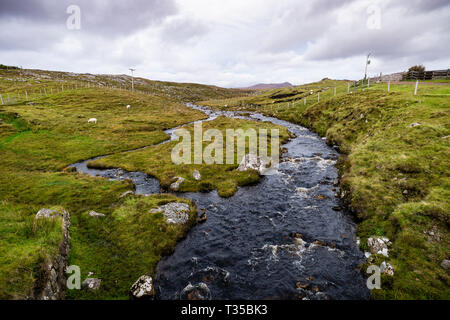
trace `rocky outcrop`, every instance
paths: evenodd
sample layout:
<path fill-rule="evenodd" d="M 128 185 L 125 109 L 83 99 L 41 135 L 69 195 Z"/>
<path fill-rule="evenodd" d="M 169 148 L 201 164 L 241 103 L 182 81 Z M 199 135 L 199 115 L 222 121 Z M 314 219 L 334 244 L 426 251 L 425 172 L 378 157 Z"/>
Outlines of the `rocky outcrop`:
<path fill-rule="evenodd" d="M 65 271 L 68 265 L 68 258 L 70 251 L 70 237 L 69 233 L 70 223 L 70 214 L 64 209 L 57 210 L 47 209 L 42 209 L 35 216 L 36 219 L 53 219 L 58 217 L 62 217 L 62 228 L 63 236 L 59 248 L 58 254 L 54 257 L 42 264 L 36 276 L 37 279 L 33 291 L 31 299 L 36 300 L 60 300 L 65 298 L 66 286 L 66 275 Z"/>
<path fill-rule="evenodd" d="M 131 286 L 130 291 L 131 297 L 132 299 L 147 300 L 153 300 L 155 296 L 155 293 L 153 281 L 152 277 L 147 275 L 143 275 Z"/>
<path fill-rule="evenodd" d="M 189 219 L 190 208 L 188 204 L 179 202 L 174 202 L 159 207 L 155 209 L 151 209 L 149 213 L 162 213 L 166 219 L 167 223 L 172 224 L 186 224 Z"/>
<path fill-rule="evenodd" d="M 382 237 L 373 237 L 375 236 L 371 237 L 367 240 L 367 244 L 369 248 L 370 252 L 370 254 L 380 254 L 386 256 L 384 257 L 388 257 L 388 248 L 391 244 L 391 243 L 388 238 Z M 367 253 L 366 256 L 367 258 Z"/>
<path fill-rule="evenodd" d="M 170 186 L 170 190 L 174 191 L 175 192 L 179 191 L 181 183 L 182 183 L 186 180 L 184 178 L 180 177 L 176 177 L 177 181 L 171 184 Z"/>
<path fill-rule="evenodd" d="M 394 276 L 394 270 L 393 266 L 389 263 L 387 263 L 384 261 L 383 261 L 380 266 L 380 272 L 384 274 L 391 275 L 389 276 Z"/>
<path fill-rule="evenodd" d="M 205 283 L 200 283 L 195 285 L 189 284 L 183 289 L 179 296 L 180 300 L 211 300 L 212 296 L 210 291 L 208 287 Z"/>

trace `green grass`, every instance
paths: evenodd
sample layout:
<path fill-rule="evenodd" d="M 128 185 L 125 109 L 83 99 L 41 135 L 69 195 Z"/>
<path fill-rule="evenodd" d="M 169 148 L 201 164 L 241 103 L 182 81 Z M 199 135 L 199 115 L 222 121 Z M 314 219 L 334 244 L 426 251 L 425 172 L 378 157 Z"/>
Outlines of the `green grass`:
<path fill-rule="evenodd" d="M 75 244 L 72 249 L 71 256 L 71 263 L 81 265 L 82 280 L 87 277 L 88 272 L 94 272 L 93 276 L 103 280 L 100 289 L 95 292 L 90 292 L 75 290 L 68 290 L 68 299 L 128 299 L 129 288 L 139 277 L 145 274 L 154 276 L 156 265 L 162 257 L 171 253 L 175 247 L 177 241 L 184 237 L 188 230 L 195 224 L 197 216 L 196 206 L 190 201 L 169 195 L 156 195 L 148 197 L 129 197 L 103 212 L 108 216 L 104 218 L 96 219 L 91 217 L 85 212 L 78 217 L 72 240 Z M 151 209 L 174 201 L 188 203 L 191 209 L 189 222 L 185 225 L 168 224 L 161 213 L 150 213 Z"/>
<path fill-rule="evenodd" d="M 334 98 L 334 89 L 329 89 L 321 95 L 321 101 L 288 109 L 285 103 L 301 97 L 296 94 L 279 106 L 277 102 L 270 106 L 269 96 L 278 91 L 271 91 L 252 98 L 246 97 L 238 99 L 205 101 L 201 104 L 223 109 L 255 110 L 286 120 L 301 124 L 326 137 L 331 145 L 339 144 L 342 154 L 338 166 L 341 179 L 341 189 L 346 192 L 344 199 L 349 208 L 354 212 L 358 225 L 358 234 L 361 238 L 362 249 L 366 249 L 367 238 L 373 235 L 386 236 L 393 241 L 389 259 L 377 257 L 375 262 L 380 263 L 385 260 L 395 267 L 395 277 L 383 276 L 382 289 L 372 291 L 372 296 L 377 299 L 450 299 L 450 276 L 440 265 L 443 259 L 448 259 L 450 255 L 449 235 L 450 207 L 450 171 L 449 167 L 450 147 L 450 86 L 419 86 L 418 95 L 414 96 L 414 85 L 391 85 L 391 92 L 387 94 L 387 84 L 382 83 L 363 88 L 352 89 L 353 94 L 347 94 L 346 85 L 338 86 L 338 94 Z M 284 93 L 308 92 L 311 84 L 290 89 L 285 89 Z M 325 81 L 314 85 L 324 88 L 331 86 Z M 440 235 L 434 238 L 427 234 L 431 230 Z M 422 125 L 412 128 L 411 124 L 417 122 Z"/>
<path fill-rule="evenodd" d="M 109 157 L 90 162 L 88 166 L 94 168 L 113 168 L 118 167 L 123 168 L 128 171 L 141 171 L 158 178 L 164 188 L 168 188 L 170 184 L 176 181 L 176 177 L 182 177 L 187 180 L 180 185 L 180 192 L 210 191 L 217 188 L 219 195 L 225 197 L 231 197 L 237 190 L 238 186 L 243 186 L 255 183 L 259 181 L 259 176 L 256 172 L 250 171 L 239 172 L 235 170 L 242 159 L 235 158 L 234 164 L 215 164 L 208 165 L 204 163 L 201 165 L 195 165 L 191 164 L 181 165 L 174 164 L 171 158 L 171 153 L 174 148 L 179 142 L 173 140 L 172 142 L 133 152 L 115 154 Z M 203 123 L 203 133 L 210 129 L 216 129 L 220 130 L 225 138 L 225 133 L 226 129 L 232 128 L 236 130 L 241 129 L 245 131 L 248 129 L 253 129 L 257 131 L 260 129 L 268 129 L 268 136 L 270 133 L 270 129 L 279 128 L 280 136 L 280 145 L 287 141 L 290 136 L 286 128 L 281 126 L 276 126 L 270 123 L 250 121 L 246 120 L 231 119 L 224 117 L 219 117 L 217 119 Z M 196 181 L 193 177 L 194 170 L 198 170 L 204 178 L 200 181 Z M 192 139 L 191 144 L 194 151 L 193 126 L 191 125 L 186 128 L 191 132 Z M 224 140 L 223 145 L 223 158 L 222 162 L 226 163 L 226 143 Z M 211 142 L 203 142 L 203 151 Z M 271 146 L 269 135 L 268 144 L 268 150 L 270 155 Z M 192 150 L 191 163 L 194 163 L 194 155 Z M 248 152 L 248 140 L 246 146 Z"/>

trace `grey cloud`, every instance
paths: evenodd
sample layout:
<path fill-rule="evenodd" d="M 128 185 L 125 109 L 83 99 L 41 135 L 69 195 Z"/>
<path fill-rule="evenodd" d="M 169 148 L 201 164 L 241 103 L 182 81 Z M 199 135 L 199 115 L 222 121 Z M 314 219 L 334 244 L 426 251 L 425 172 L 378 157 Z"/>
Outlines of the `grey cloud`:
<path fill-rule="evenodd" d="M 161 35 L 161 40 L 165 42 L 171 42 L 177 44 L 183 44 L 188 41 L 199 37 L 208 33 L 208 27 L 204 24 L 198 21 L 192 20 L 188 18 L 183 17 L 181 18 L 176 18 L 163 24 Z"/>
<path fill-rule="evenodd" d="M 177 13 L 177 8 L 174 0 L 102 0 L 98 1 L 86 0 L 61 0 L 57 1 L 51 0 L 2 0 L 0 3 L 0 18 L 3 20 L 24 20 L 24 23 L 43 23 L 55 25 L 64 26 L 69 15 L 66 12 L 69 5 L 78 5 L 81 10 L 81 17 L 82 31 L 87 33 L 107 35 L 123 35 L 146 27 L 152 24 L 160 22 L 166 17 Z"/>

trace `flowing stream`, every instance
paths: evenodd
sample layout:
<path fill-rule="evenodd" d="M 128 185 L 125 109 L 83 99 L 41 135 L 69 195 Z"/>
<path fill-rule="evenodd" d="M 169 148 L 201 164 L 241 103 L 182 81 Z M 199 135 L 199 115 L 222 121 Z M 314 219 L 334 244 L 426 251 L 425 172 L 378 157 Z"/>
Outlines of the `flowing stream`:
<path fill-rule="evenodd" d="M 356 243 L 354 224 L 337 197 L 334 182 L 338 177 L 335 165 L 339 154 L 327 145 L 321 138 L 304 127 L 256 113 L 240 113 L 216 111 L 188 104 L 188 106 L 203 111 L 208 115 L 208 119 L 200 121 L 210 121 L 221 115 L 229 117 L 267 121 L 284 126 L 296 136 L 283 146 L 289 150 L 284 154 L 277 174 L 263 177 L 258 185 L 240 188 L 233 197 L 226 199 L 219 197 L 216 191 L 208 193 L 187 193 L 178 195 L 194 201 L 201 212 L 206 212 L 208 220 L 190 230 L 186 238 L 178 244 L 173 254 L 165 258 L 158 264 L 156 280 L 159 299 L 173 299 L 186 298 L 184 289 L 190 284 L 202 291 L 204 296 L 214 299 L 369 299 L 369 292 L 358 266 L 363 260 L 363 255 Z M 141 172 L 127 172 L 121 169 L 96 170 L 87 168 L 86 163 L 95 159 L 90 159 L 73 165 L 77 171 L 94 176 L 100 176 L 114 180 L 131 179 L 136 186 L 136 193 L 143 195 L 160 193 L 160 187 L 157 180 Z M 176 128 L 165 131 L 173 138 Z"/>

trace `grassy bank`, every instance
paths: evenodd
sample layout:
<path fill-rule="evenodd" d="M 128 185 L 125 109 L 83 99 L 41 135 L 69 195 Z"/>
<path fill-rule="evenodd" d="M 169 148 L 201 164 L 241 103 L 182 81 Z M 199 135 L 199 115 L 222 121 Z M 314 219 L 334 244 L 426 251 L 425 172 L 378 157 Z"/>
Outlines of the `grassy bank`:
<path fill-rule="evenodd" d="M 347 95 L 347 84 L 330 84 L 327 80 L 315 84 L 280 90 L 265 92 L 256 97 L 222 101 L 214 100 L 201 103 L 223 109 L 241 109 L 258 111 L 306 126 L 326 137 L 330 144 L 339 145 L 342 155 L 338 164 L 341 180 L 341 194 L 358 221 L 358 234 L 361 238 L 362 249 L 367 250 L 367 238 L 374 235 L 387 236 L 393 243 L 389 251 L 389 258 L 376 256 L 373 263 L 390 262 L 396 271 L 394 277 L 382 275 L 382 290 L 372 290 L 373 297 L 379 299 L 450 299 L 450 278 L 448 270 L 441 267 L 441 262 L 450 256 L 449 230 L 450 200 L 449 138 L 450 132 L 450 86 L 420 86 L 418 95 L 414 97 L 412 85 L 391 85 L 391 92 L 387 94 L 387 84 L 376 84 L 368 88 L 351 88 L 352 93 Z M 307 98 L 307 102 L 322 89 L 321 101 L 292 106 L 292 102 Z M 295 95 L 279 103 L 270 101 L 275 94 L 289 94 L 290 89 Z M 334 86 L 338 88 L 334 97 Z M 411 126 L 414 122 L 421 125 Z M 309 90 L 314 90 L 313 96 Z"/>

